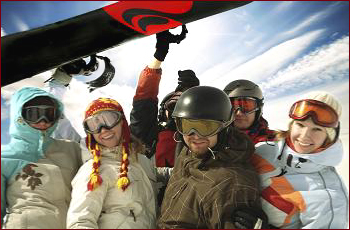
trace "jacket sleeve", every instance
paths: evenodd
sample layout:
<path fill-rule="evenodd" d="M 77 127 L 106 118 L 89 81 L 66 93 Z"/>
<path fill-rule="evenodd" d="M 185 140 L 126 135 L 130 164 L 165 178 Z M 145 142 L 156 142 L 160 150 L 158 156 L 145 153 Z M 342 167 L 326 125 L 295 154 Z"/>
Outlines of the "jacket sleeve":
<path fill-rule="evenodd" d="M 257 186 L 248 182 L 246 184 L 245 182 L 241 183 L 243 180 L 239 181 L 228 179 L 219 184 L 219 185 L 211 189 L 211 190 L 206 196 L 205 202 L 203 200 L 203 205 L 204 217 L 208 228 L 215 229 L 221 228 L 222 229 L 235 229 L 238 227 L 234 225 L 233 213 L 236 208 L 261 208 L 259 192 Z"/>
<path fill-rule="evenodd" d="M 157 137 L 158 121 L 157 123 L 158 105 L 158 100 L 157 96 L 158 94 L 159 86 L 161 75 L 161 69 L 151 69 L 147 67 L 141 72 L 136 91 L 133 101 L 133 106 L 132 110 L 130 114 L 130 125 L 131 133 L 140 139 L 146 144 L 148 148 L 152 147 L 153 142 Z"/>
<path fill-rule="evenodd" d="M 328 171 L 319 172 L 319 175 L 321 175 L 325 184 L 326 188 L 325 190 L 313 191 L 309 191 L 309 193 L 304 195 L 304 198 L 307 204 L 306 210 L 300 213 L 300 220 L 302 224 L 301 228 L 306 229 L 343 229 L 348 228 L 349 214 L 349 202 L 348 192 L 345 185 L 342 180 L 336 172 L 334 168 L 330 167 Z"/>
<path fill-rule="evenodd" d="M 79 229 L 80 228 L 98 229 L 99 227 L 97 223 L 99 218 L 107 191 L 107 183 L 103 183 L 93 191 L 87 191 L 87 185 L 91 171 L 92 171 L 91 161 L 87 161 L 79 170 L 72 182 L 72 196 L 70 204 L 67 215 L 67 228 Z"/>
<path fill-rule="evenodd" d="M 73 126 L 72 124 L 64 114 L 63 117 L 58 121 L 58 125 L 52 135 L 53 138 L 58 139 L 66 139 L 74 141 L 78 143 L 80 142 L 81 138 L 80 134 L 77 131 Z M 62 102 L 67 89 L 68 88 L 63 85 L 56 82 L 58 81 L 53 82 L 49 81 L 51 82 L 46 83 L 44 89 L 48 92 L 52 94 L 59 100 Z"/>

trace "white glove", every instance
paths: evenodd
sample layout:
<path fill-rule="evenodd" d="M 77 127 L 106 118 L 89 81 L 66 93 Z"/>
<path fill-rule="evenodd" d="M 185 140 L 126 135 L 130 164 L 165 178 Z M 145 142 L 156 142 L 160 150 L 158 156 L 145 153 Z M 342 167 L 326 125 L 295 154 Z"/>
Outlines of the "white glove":
<path fill-rule="evenodd" d="M 71 81 L 72 77 L 72 76 L 66 73 L 66 72 L 59 68 L 57 68 L 53 74 L 52 77 L 53 80 L 52 81 L 59 84 L 66 86 L 68 86 Z"/>

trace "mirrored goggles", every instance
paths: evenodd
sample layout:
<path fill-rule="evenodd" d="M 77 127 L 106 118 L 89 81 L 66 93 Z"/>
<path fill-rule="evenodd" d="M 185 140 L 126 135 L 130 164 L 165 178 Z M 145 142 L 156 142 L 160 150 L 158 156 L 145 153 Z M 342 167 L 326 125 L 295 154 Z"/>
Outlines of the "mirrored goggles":
<path fill-rule="evenodd" d="M 304 99 L 306 100 L 301 100 L 294 103 L 291 108 L 289 114 L 290 118 L 298 120 L 303 120 L 311 116 L 313 121 L 318 125 L 326 127 L 329 127 L 336 128 L 338 124 L 338 116 L 336 112 L 333 108 L 322 102 L 316 100 Z"/>
<path fill-rule="evenodd" d="M 233 97 L 235 98 L 230 98 L 231 103 L 234 111 L 236 112 L 238 109 L 241 110 L 242 113 L 247 114 L 253 113 L 259 109 L 257 101 L 255 98 L 247 97 Z"/>
<path fill-rule="evenodd" d="M 225 123 L 217 121 L 211 120 L 196 120 L 184 118 L 180 118 L 176 117 L 175 120 L 177 128 L 178 131 L 183 135 L 190 135 L 194 133 L 195 133 L 202 137 L 207 137 L 212 136 L 219 132 L 220 131 L 225 127 Z"/>
<path fill-rule="evenodd" d="M 110 111 L 106 110 L 108 111 L 101 111 L 94 115 L 89 117 L 83 121 L 83 125 L 84 129 L 87 133 L 96 134 L 101 132 L 102 128 L 111 129 L 118 124 L 123 116 L 121 112 L 115 111 Z"/>
<path fill-rule="evenodd" d="M 38 123 L 42 120 L 43 120 L 47 123 L 55 122 L 56 121 L 58 117 L 56 114 L 56 110 L 55 106 L 42 105 L 38 105 L 36 106 L 29 106 L 22 108 L 22 116 L 24 120 L 28 123 Z"/>

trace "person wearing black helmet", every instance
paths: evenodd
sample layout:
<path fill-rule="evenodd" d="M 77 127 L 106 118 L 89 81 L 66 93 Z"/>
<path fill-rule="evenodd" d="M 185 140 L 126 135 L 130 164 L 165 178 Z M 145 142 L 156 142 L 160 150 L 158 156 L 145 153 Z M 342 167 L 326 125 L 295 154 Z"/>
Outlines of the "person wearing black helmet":
<path fill-rule="evenodd" d="M 255 149 L 253 144 L 249 137 L 240 132 L 230 125 L 233 120 L 233 112 L 230 100 L 222 90 L 208 86 L 195 86 L 182 93 L 176 104 L 172 115 L 175 119 L 178 135 L 176 135 L 178 142 L 184 145 L 176 160 L 171 176 L 166 189 L 164 198 L 161 208 L 161 214 L 158 221 L 158 228 L 241 228 L 262 228 L 261 224 L 266 222 L 266 216 L 261 210 L 258 177 L 252 166 L 250 165 L 249 160 Z M 259 218 L 252 218 L 251 222 L 243 225 L 235 218 L 237 212 L 248 212 L 255 212 Z M 249 217 L 242 222 L 250 222 Z"/>
<path fill-rule="evenodd" d="M 176 143 L 173 138 L 176 129 L 174 120 L 170 117 L 177 100 L 183 91 L 193 86 L 199 85 L 199 81 L 194 71 L 190 70 L 178 71 L 178 85 L 175 90 L 167 94 L 161 102 L 160 107 L 158 112 L 158 93 L 159 85 L 162 73 L 161 64 L 167 55 L 170 43 L 179 43 L 186 37 L 187 30 L 184 24 L 180 35 L 173 35 L 168 30 L 157 34 L 156 52 L 152 61 L 141 73 L 139 79 L 135 95 L 133 101 L 133 107 L 130 116 L 130 124 L 131 132 L 145 143 L 147 148 L 147 154 L 149 158 L 155 156 L 155 162 L 157 167 L 173 167 L 174 163 L 174 155 Z"/>
<path fill-rule="evenodd" d="M 256 84 L 248 80 L 241 79 L 233 81 L 227 85 L 224 89 L 224 91 L 229 97 L 234 110 L 235 115 L 235 119 L 233 123 L 234 126 L 247 134 L 253 141 L 255 143 L 268 140 L 273 140 L 275 137 L 275 131 L 268 129 L 268 123 L 262 116 L 263 107 L 264 103 L 264 98 L 260 87 Z"/>

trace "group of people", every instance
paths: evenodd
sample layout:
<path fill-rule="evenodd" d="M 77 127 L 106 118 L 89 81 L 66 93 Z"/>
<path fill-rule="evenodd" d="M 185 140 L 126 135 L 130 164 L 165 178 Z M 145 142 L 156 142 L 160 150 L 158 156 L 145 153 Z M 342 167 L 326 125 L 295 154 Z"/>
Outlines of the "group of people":
<path fill-rule="evenodd" d="M 161 65 L 168 52 L 170 43 L 180 43 L 186 36 L 185 26 L 181 35 L 172 35 L 168 30 L 157 34 L 156 54 L 150 64 L 141 72 L 133 102 L 129 125 L 122 107 L 116 100 L 109 98 L 98 98 L 89 104 L 82 119 L 86 137 L 81 139 L 64 129 L 69 140 L 60 140 L 51 137 L 64 116 L 63 104 L 56 96 L 42 89 L 26 87 L 19 90 L 11 97 L 11 109 L 10 142 L 1 149 L 1 228 L 229 228 L 346 228 L 348 224 L 348 191 L 334 167 L 342 160 L 343 149 L 339 138 L 341 105 L 331 94 L 324 92 L 313 92 L 297 100 L 291 107 L 289 113 L 290 120 L 287 132 L 270 130 L 267 121 L 263 117 L 264 98 L 259 85 L 247 80 L 236 80 L 228 84 L 223 90 L 208 86 L 199 86 L 199 80 L 193 70 L 178 71 L 178 86 L 162 100 L 158 110 L 158 93 L 162 72 Z M 59 82 L 59 75 L 69 80 L 69 73 L 58 73 L 53 80 Z"/>

